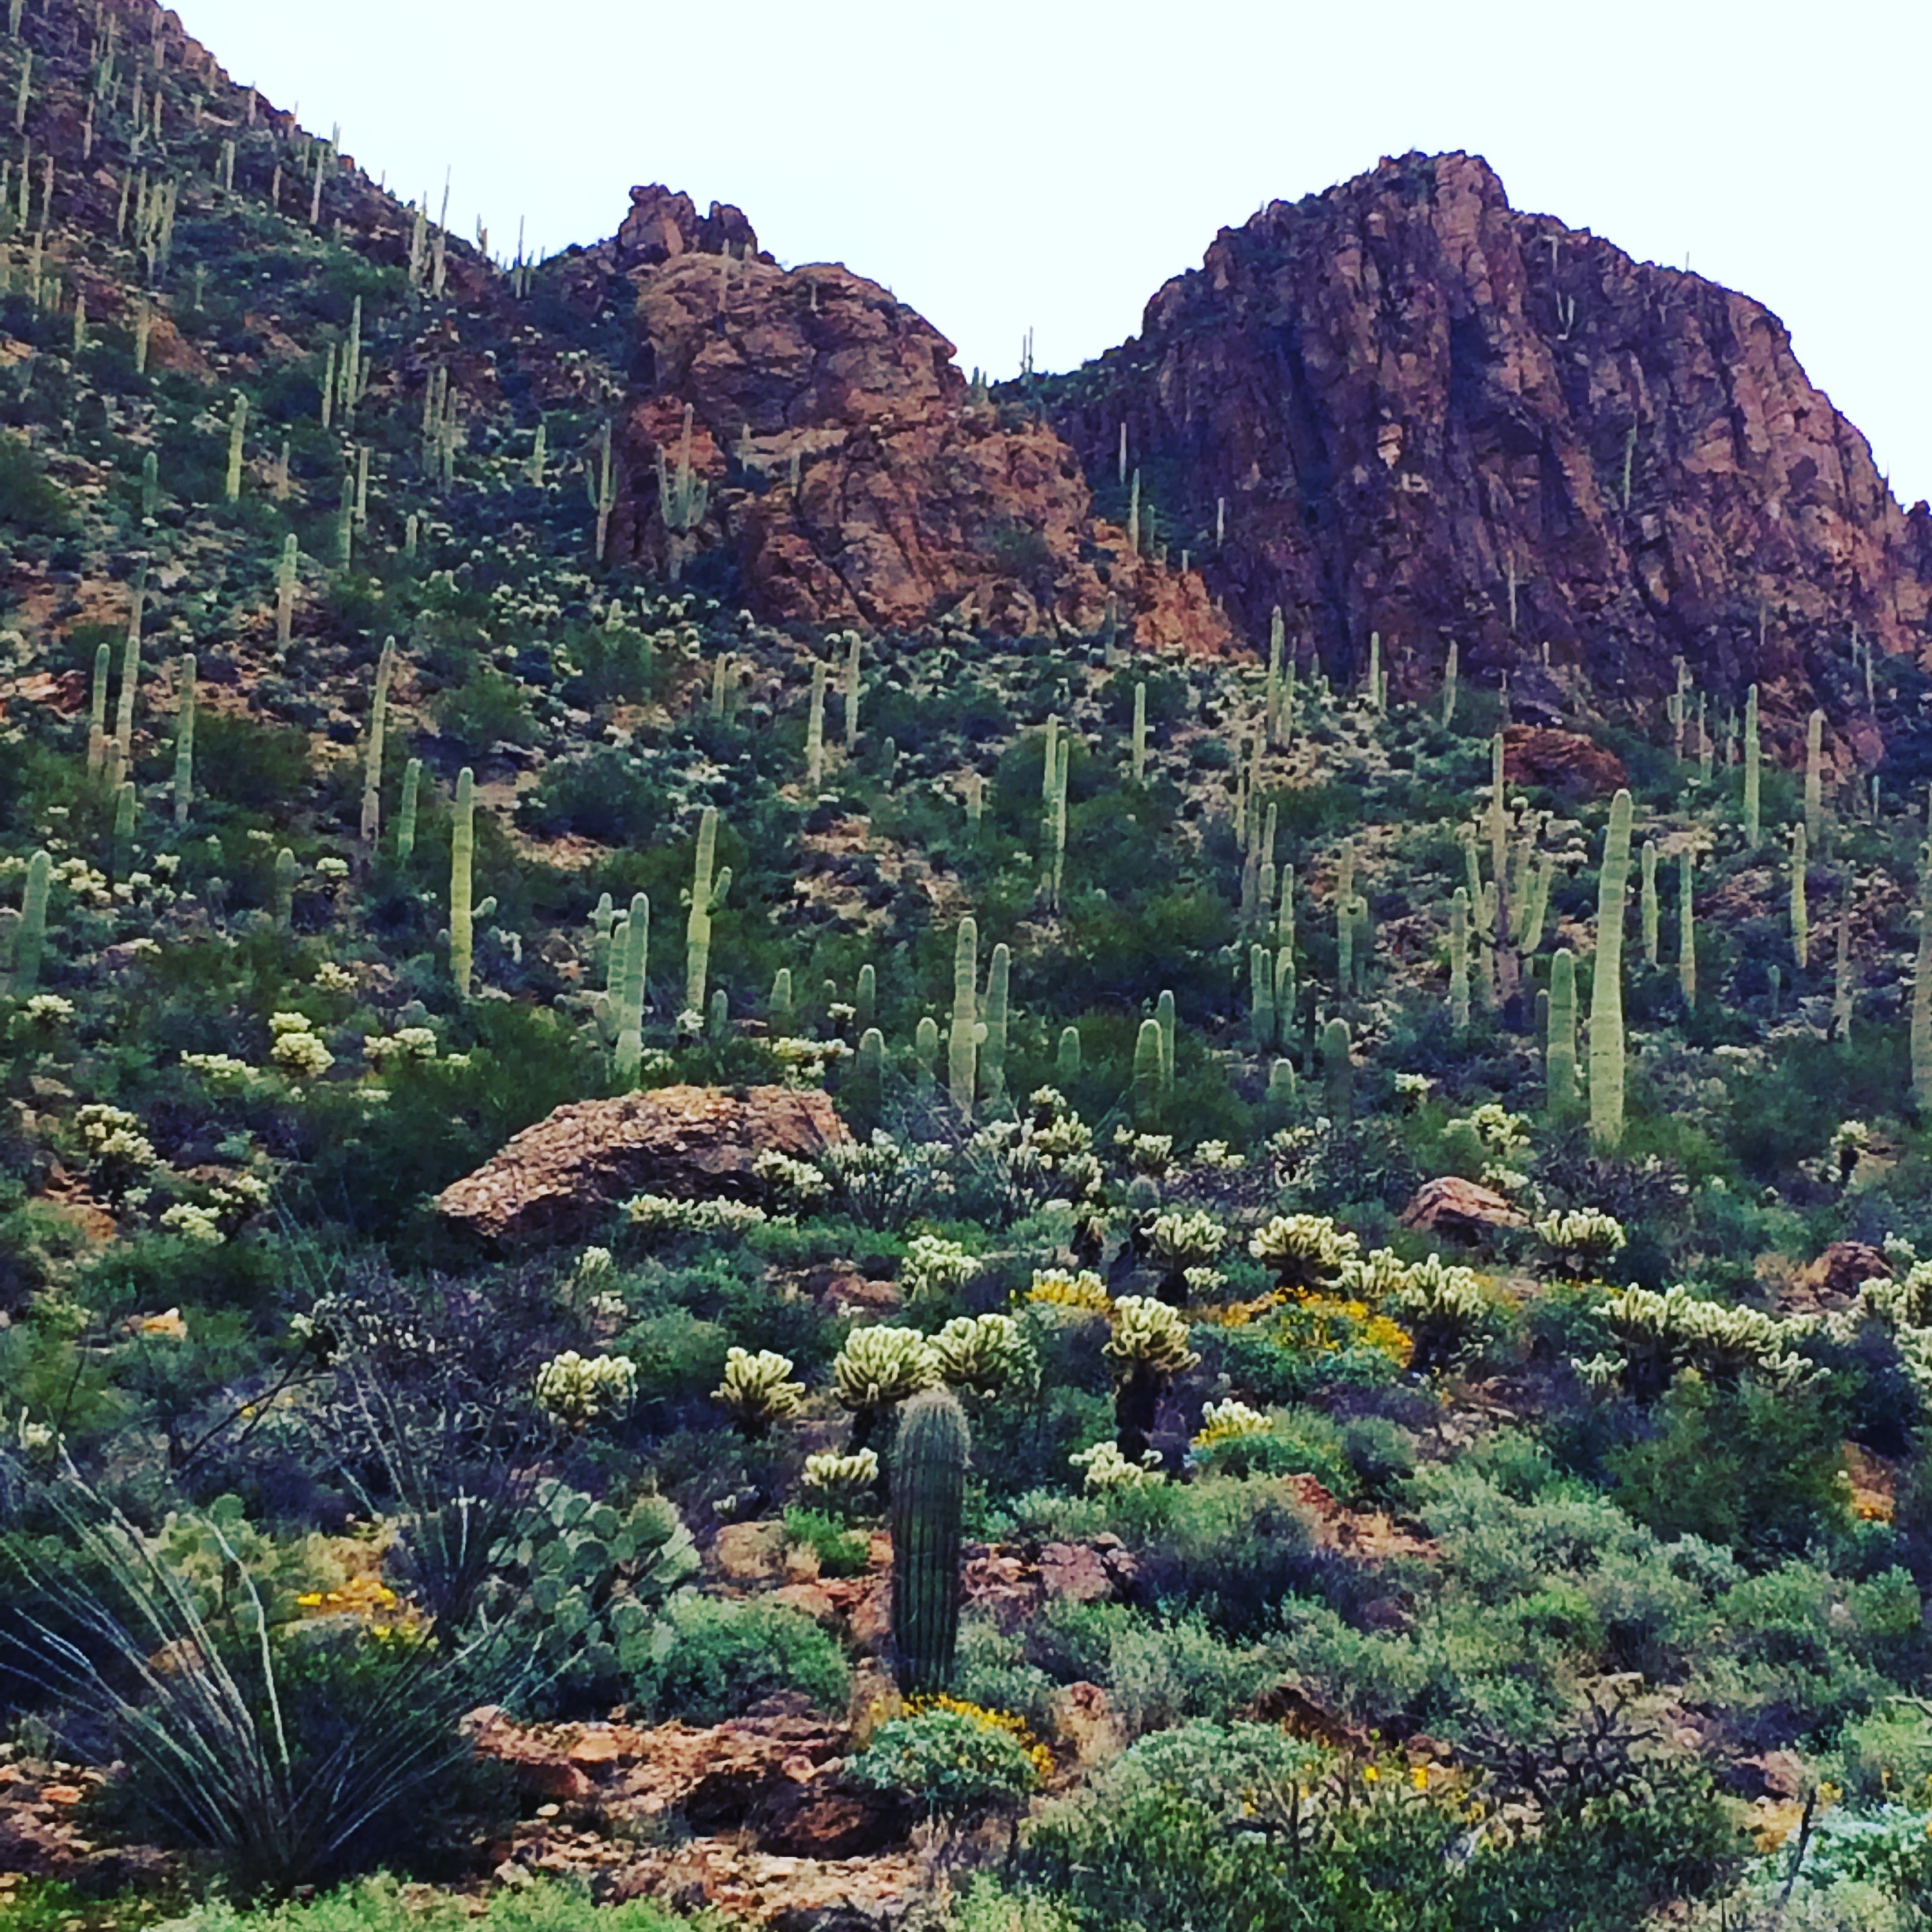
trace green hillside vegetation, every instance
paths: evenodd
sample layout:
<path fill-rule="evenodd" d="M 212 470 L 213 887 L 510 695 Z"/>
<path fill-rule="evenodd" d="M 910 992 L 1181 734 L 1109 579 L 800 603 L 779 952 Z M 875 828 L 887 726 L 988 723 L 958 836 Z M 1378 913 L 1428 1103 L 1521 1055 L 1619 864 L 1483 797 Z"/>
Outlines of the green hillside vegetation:
<path fill-rule="evenodd" d="M 450 1922 L 647 1932 L 726 1912 L 491 1877 L 542 1801 L 467 1741 L 476 1706 L 527 1723 L 849 1718 L 846 1786 L 952 1828 L 921 1908 L 969 1932 L 1277 1932 L 1320 1928 L 1919 1926 L 1931 1912 L 1932 953 L 1925 797 L 1841 770 L 1833 729 L 1788 771 L 1749 692 L 1682 685 L 1668 717 L 1634 717 L 1577 688 L 1566 727 L 1624 762 L 1626 789 L 1509 782 L 1499 690 L 1336 677 L 1292 652 L 1194 659 L 1094 637 L 823 632 L 756 621 L 718 572 L 673 583 L 609 561 L 604 438 L 629 386 L 623 315 L 572 309 L 565 261 L 498 266 L 206 71 L 160 64 L 133 9 L 13 0 L 0 52 L 0 894 L 8 906 L 0 1184 L 0 1716 L 21 1776 L 83 1783 L 85 1839 L 156 1856 L 0 1881 L 0 1932 L 179 1920 L 209 1932 L 370 1932 Z M 563 1103 L 681 1085 L 823 1088 L 853 1136 L 814 1162 L 767 1156 L 754 1202 L 638 1197 L 585 1243 L 493 1253 L 437 1212 L 433 1197 Z M 820 1579 L 894 1568 L 891 1634 L 873 1640 L 721 1576 L 720 1531 L 760 1523 Z M 1004 1622 L 966 1581 L 986 1545 L 1033 1564 L 1055 1544 L 1112 1554 L 1115 1587 Z M 1847 640 L 1840 715 L 1914 715 L 1923 678 Z M 1404 1210 L 1445 1176 L 1495 1197 L 1481 1225 L 1419 1225 Z M 1065 1721 L 1070 1686 L 1098 1686 L 1114 1729 L 1088 1751 Z"/>

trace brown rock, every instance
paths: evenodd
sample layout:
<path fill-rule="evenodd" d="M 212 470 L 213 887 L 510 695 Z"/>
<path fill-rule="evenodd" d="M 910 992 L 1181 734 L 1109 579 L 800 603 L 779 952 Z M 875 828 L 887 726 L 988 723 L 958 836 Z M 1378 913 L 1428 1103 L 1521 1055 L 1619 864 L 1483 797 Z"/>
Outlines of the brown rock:
<path fill-rule="evenodd" d="M 1118 1755 L 1127 1743 L 1124 1725 L 1101 1686 L 1082 1681 L 1066 1686 L 1056 1696 L 1052 1707 L 1055 1737 L 1071 1750 L 1076 1765 L 1085 1769 Z"/>
<path fill-rule="evenodd" d="M 1878 744 L 1856 707 L 1813 687 L 1810 672 L 1855 621 L 1887 652 L 1923 653 L 1932 587 L 1932 510 L 1894 501 L 1863 438 L 1803 373 L 1783 324 L 1757 302 L 1701 277 L 1638 261 L 1597 237 L 1511 208 L 1495 173 L 1475 155 L 1405 155 L 1316 196 L 1271 203 L 1152 297 L 1139 336 L 1086 370 L 1054 417 L 1092 476 L 1112 475 L 1124 423 L 1135 460 L 1164 478 L 1162 505 L 1199 527 L 1225 502 L 1225 542 L 1202 554 L 1205 580 L 1249 639 L 1262 639 L 1278 605 L 1301 651 L 1358 673 L 1374 631 L 1397 688 L 1435 692 L 1452 640 L 1465 678 L 1526 687 L 1547 643 L 1554 684 L 1660 704 L 1682 655 L 1702 688 L 1732 695 L 1760 683 L 1769 733 L 1798 756 L 1814 696 L 1834 714 L 1827 744 L 1846 763 L 1870 758 Z"/>
<path fill-rule="evenodd" d="M 1795 1286 L 1823 1305 L 1840 1305 L 1854 1299 L 1862 1283 L 1873 1279 L 1890 1279 L 1893 1272 L 1881 1251 L 1868 1245 L 1851 1240 L 1832 1243 L 1797 1276 Z"/>
<path fill-rule="evenodd" d="M 1608 795 L 1626 784 L 1628 774 L 1620 759 L 1580 733 L 1547 727 L 1512 724 L 1503 730 L 1506 782 L 1510 785 L 1535 785 L 1577 797 Z"/>
<path fill-rule="evenodd" d="M 773 1521 L 730 1524 L 718 1530 L 712 1547 L 712 1561 L 721 1577 L 730 1583 L 745 1584 L 772 1581 L 784 1574 L 788 1538 L 783 1523 Z"/>
<path fill-rule="evenodd" d="M 495 1707 L 484 1707 L 471 1713 L 466 1722 L 472 1744 L 479 1755 L 506 1766 L 520 1791 L 553 1802 L 580 1802 L 592 1796 L 595 1788 L 587 1776 L 569 1758 L 561 1743 L 531 1728 L 516 1725 Z"/>
<path fill-rule="evenodd" d="M 1472 1237 L 1495 1229 L 1520 1227 L 1525 1225 L 1525 1217 L 1502 1196 L 1476 1183 L 1454 1176 L 1442 1176 L 1425 1183 L 1404 1210 L 1400 1220 L 1403 1227 Z"/>
<path fill-rule="evenodd" d="M 562 1242 L 598 1232 L 627 1199 L 647 1191 L 684 1199 L 760 1199 L 763 1191 L 752 1171 L 756 1156 L 767 1150 L 808 1160 L 847 1137 L 828 1097 L 821 1093 L 768 1086 L 736 1090 L 677 1086 L 565 1105 L 515 1137 L 485 1166 L 445 1190 L 436 1203 L 443 1215 L 487 1240 Z"/>

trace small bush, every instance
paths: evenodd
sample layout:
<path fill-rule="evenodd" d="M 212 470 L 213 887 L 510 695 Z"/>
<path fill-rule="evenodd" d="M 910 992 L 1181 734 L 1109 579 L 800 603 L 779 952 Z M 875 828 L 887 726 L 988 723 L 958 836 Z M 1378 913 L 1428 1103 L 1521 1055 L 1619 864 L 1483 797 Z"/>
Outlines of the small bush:
<path fill-rule="evenodd" d="M 888 1722 L 880 1728 L 866 1750 L 850 1761 L 846 1773 L 857 1784 L 921 1804 L 929 1812 L 950 1814 L 968 1814 L 1022 1799 L 1038 1788 L 1050 1760 L 1018 1723 L 963 1705 L 955 1709 L 951 1701 Z"/>
<path fill-rule="evenodd" d="M 801 1691 L 822 1710 L 842 1709 L 850 1691 L 850 1677 L 846 1659 L 835 1641 L 808 1616 L 786 1606 L 690 1596 L 675 1599 L 658 1623 L 653 1650 L 658 1653 L 634 1679 L 634 1694 L 662 1718 L 677 1717 L 699 1724 L 717 1724 L 742 1714 L 765 1697 L 786 1691 Z"/>

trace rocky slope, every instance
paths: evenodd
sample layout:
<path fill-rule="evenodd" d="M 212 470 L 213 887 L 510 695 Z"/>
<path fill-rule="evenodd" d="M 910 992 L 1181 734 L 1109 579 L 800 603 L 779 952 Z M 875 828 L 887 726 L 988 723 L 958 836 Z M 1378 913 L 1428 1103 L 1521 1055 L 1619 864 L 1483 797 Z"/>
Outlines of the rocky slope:
<path fill-rule="evenodd" d="M 1265 635 L 1271 606 L 1282 606 L 1299 647 L 1339 668 L 1360 663 L 1371 631 L 1381 632 L 1398 687 L 1426 688 L 1456 640 L 1465 673 L 1532 664 L 1547 641 L 1555 668 L 1581 667 L 1601 699 L 1641 699 L 1669 688 L 1680 655 L 1702 686 L 1733 696 L 1752 678 L 1768 685 L 1767 716 L 1794 718 L 1842 680 L 1854 628 L 1891 653 L 1926 653 L 1932 573 L 1932 513 L 1895 503 L 1862 437 L 1806 377 L 1781 323 L 1758 303 L 1692 275 L 1638 262 L 1592 234 L 1511 208 L 1495 173 L 1475 156 L 1403 156 L 1321 195 L 1270 204 L 1243 227 L 1220 233 L 1200 268 L 1174 278 L 1149 303 L 1141 335 L 1058 386 L 1054 416 L 1094 476 L 1116 487 L 1121 431 L 1154 510 L 1206 562 L 1206 580 L 1250 636 Z M 1217 500 L 1225 500 L 1225 540 L 1214 545 Z"/>

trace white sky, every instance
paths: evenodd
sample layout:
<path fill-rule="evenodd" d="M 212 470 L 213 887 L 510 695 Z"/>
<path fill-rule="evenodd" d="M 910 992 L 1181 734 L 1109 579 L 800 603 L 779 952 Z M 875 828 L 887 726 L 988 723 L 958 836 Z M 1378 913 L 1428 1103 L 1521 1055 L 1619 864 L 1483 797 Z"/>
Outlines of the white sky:
<path fill-rule="evenodd" d="M 1921 184 L 1932 21 L 1926 0 L 1333 0 L 1154 6 L 1146 0 L 984 0 L 968 9 L 892 0 L 175 0 L 183 19 L 233 73 L 323 133 L 339 121 L 346 150 L 406 193 L 440 190 L 453 167 L 452 227 L 487 220 L 495 253 L 513 249 L 520 216 L 550 250 L 610 233 L 636 181 L 740 204 L 781 261 L 837 260 L 888 285 L 959 345 L 961 365 L 1012 373 L 1030 325 L 1041 370 L 1067 368 L 1133 333 L 1155 288 L 1266 201 L 1311 193 L 1409 148 L 1467 148 L 1490 159 L 1517 205 L 1594 230 L 1638 257 L 1692 268 L 1761 299 L 1785 321 L 1810 374 L 1863 431 L 1904 501 L 1932 494 L 1932 398 L 1922 369 L 1932 276 Z"/>

